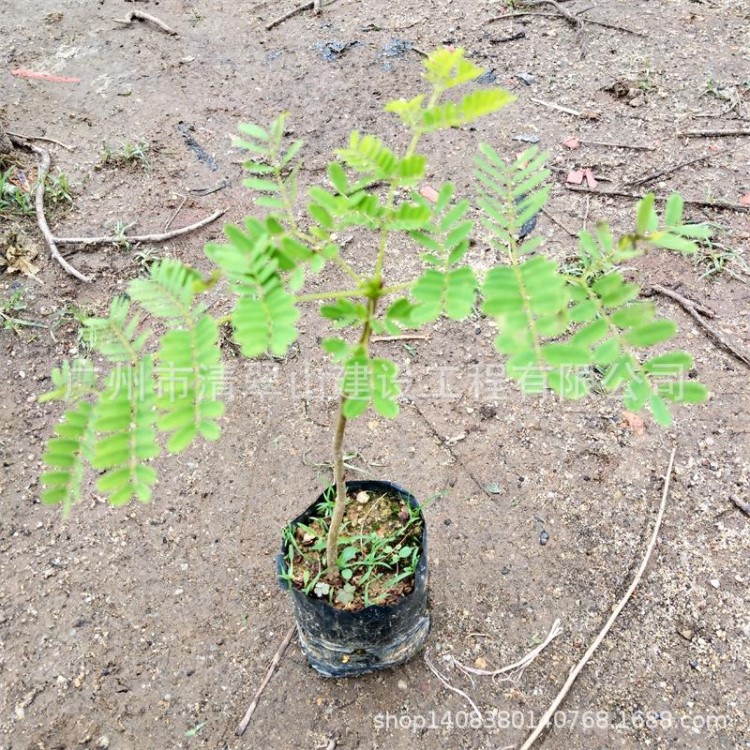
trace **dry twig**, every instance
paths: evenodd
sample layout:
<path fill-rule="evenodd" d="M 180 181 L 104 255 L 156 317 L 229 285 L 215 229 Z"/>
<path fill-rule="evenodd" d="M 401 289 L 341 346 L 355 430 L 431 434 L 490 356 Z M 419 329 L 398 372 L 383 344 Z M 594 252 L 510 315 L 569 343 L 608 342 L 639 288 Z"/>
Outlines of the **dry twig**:
<path fill-rule="evenodd" d="M 182 196 L 182 200 L 178 207 L 166 223 L 164 227 L 164 232 L 168 231 L 171 225 L 183 207 L 187 199 L 187 195 Z"/>
<path fill-rule="evenodd" d="M 152 23 L 166 33 L 173 36 L 177 36 L 178 32 L 170 27 L 158 18 L 148 13 L 142 11 L 132 10 L 125 19 L 114 19 L 115 22 L 126 25 L 131 25 L 134 20 L 139 20 Z"/>
<path fill-rule="evenodd" d="M 679 303 L 685 311 L 689 313 L 709 335 L 719 347 L 733 356 L 750 369 L 750 354 L 741 349 L 736 343 L 731 342 L 725 334 L 712 326 L 702 317 L 701 312 L 706 313 L 706 308 L 693 302 L 671 289 L 658 285 L 651 285 L 651 291 L 666 296 Z"/>
<path fill-rule="evenodd" d="M 57 248 L 56 241 L 49 228 L 44 211 L 44 195 L 46 178 L 50 168 L 51 162 L 50 154 L 45 148 L 31 144 L 12 136 L 11 140 L 17 147 L 31 151 L 37 155 L 40 161 L 38 169 L 37 182 L 35 193 L 35 207 L 37 223 L 52 256 L 62 267 L 67 273 L 85 282 L 90 282 L 91 278 L 83 274 L 64 259 Z"/>
<path fill-rule="evenodd" d="M 371 343 L 388 342 L 410 340 L 428 340 L 430 336 L 423 334 L 402 334 L 398 335 L 388 335 L 372 336 L 370 339 Z"/>
<path fill-rule="evenodd" d="M 587 145 L 611 148 L 628 149 L 632 150 L 651 151 L 657 150 L 655 146 L 650 146 L 630 144 L 615 143 L 585 139 L 578 139 L 580 143 Z"/>
<path fill-rule="evenodd" d="M 10 136 L 28 141 L 33 140 L 42 142 L 46 142 L 61 146 L 63 148 L 69 151 L 74 150 L 74 147 L 68 145 L 58 140 L 44 136 L 33 136 L 16 133 L 10 131 L 6 131 L 7 135 Z"/>
<path fill-rule="evenodd" d="M 665 477 L 663 493 L 653 532 L 644 557 L 630 586 L 623 597 L 618 603 L 604 626 L 587 650 L 582 658 L 571 672 L 563 687 L 522 746 L 520 750 L 529 750 L 537 739 L 547 726 L 585 665 L 590 659 L 607 634 L 634 592 L 644 573 L 656 543 L 663 518 L 668 495 L 676 448 L 673 447 Z"/>
<path fill-rule="evenodd" d="M 239 725 L 236 731 L 236 736 L 242 736 L 246 730 L 254 712 L 257 708 L 258 702 L 264 690 L 270 681 L 280 662 L 296 631 L 296 625 L 290 626 L 290 628 L 274 656 L 268 670 L 246 713 Z"/>
<path fill-rule="evenodd" d="M 676 133 L 677 137 L 691 138 L 710 137 L 729 137 L 750 136 L 750 130 L 710 130 L 699 130 L 683 131 Z"/>
<path fill-rule="evenodd" d="M 556 619 L 544 641 L 516 662 L 510 665 L 494 670 L 487 670 L 466 666 L 451 656 L 451 663 L 468 675 L 489 676 L 495 679 L 499 679 L 503 681 L 520 679 L 524 671 L 553 640 L 563 632 L 559 619 Z"/>
<path fill-rule="evenodd" d="M 558 111 L 572 115 L 578 117 L 582 117 L 582 112 L 577 110 L 560 105 L 555 103 L 540 99 L 535 98 L 531 98 L 531 102 L 532 101 L 545 107 Z"/>
<path fill-rule="evenodd" d="M 58 244 L 79 244 L 85 246 L 113 243 L 117 244 L 125 241 L 132 243 L 141 242 L 162 242 L 192 232 L 205 226 L 216 220 L 226 213 L 226 209 L 222 209 L 195 223 L 178 229 L 162 233 L 139 235 L 128 235 L 97 237 L 53 237 L 54 241 Z"/>
<path fill-rule="evenodd" d="M 567 234 L 573 238 L 577 238 L 579 236 L 559 219 L 549 212 L 546 208 L 542 208 L 541 211 L 545 216 L 564 230 Z"/>
<path fill-rule="evenodd" d="M 673 166 L 653 173 L 637 180 L 627 182 L 626 185 L 634 187 L 645 184 L 657 178 L 668 176 L 685 167 L 693 164 L 711 159 L 716 154 L 705 154 L 679 163 Z"/>
<path fill-rule="evenodd" d="M 427 651 L 425 651 L 424 660 L 428 667 L 433 673 L 447 689 L 457 694 L 466 700 L 471 706 L 473 710 L 481 720 L 482 714 L 476 704 L 467 693 L 451 684 L 436 668 L 429 658 Z"/>
<path fill-rule="evenodd" d="M 698 207 L 711 208 L 718 210 L 729 210 L 741 212 L 750 212 L 750 206 L 739 203 L 718 200 L 712 201 L 689 199 L 683 199 L 684 204 Z M 565 187 L 572 192 L 586 193 L 597 196 L 626 198 L 636 200 L 642 199 L 644 195 L 625 191 L 615 190 L 591 189 L 582 185 L 581 186 L 566 184 Z M 668 199 L 665 197 L 656 195 L 655 200 L 662 202 Z M 597 176 L 598 181 L 602 179 L 598 174 Z"/>
<path fill-rule="evenodd" d="M 525 11 L 518 11 L 503 14 L 488 19 L 487 23 L 495 22 L 503 20 L 521 17 L 529 17 L 566 18 L 566 16 L 556 13 Z M 631 29 L 614 24 L 590 19 L 585 19 L 586 23 L 600 27 L 620 31 L 632 35 L 644 38 L 648 37 L 645 33 L 636 31 Z"/>
<path fill-rule="evenodd" d="M 265 27 L 267 31 L 272 29 L 298 14 L 307 10 L 315 10 L 315 0 L 310 0 L 299 6 L 269 22 Z"/>

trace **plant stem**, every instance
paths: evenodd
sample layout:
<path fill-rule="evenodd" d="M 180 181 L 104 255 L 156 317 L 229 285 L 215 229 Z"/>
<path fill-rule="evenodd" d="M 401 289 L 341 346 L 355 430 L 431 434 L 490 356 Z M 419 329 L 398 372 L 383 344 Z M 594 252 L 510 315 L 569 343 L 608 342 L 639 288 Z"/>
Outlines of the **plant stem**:
<path fill-rule="evenodd" d="M 339 411 L 333 441 L 333 470 L 336 493 L 336 501 L 327 538 L 326 556 L 327 576 L 329 582 L 334 583 L 338 582 L 340 575 L 337 560 L 338 537 L 346 508 L 346 489 L 344 475 L 344 466 L 343 443 L 347 419 L 344 413 L 345 396 L 342 396 L 339 403 Z"/>
<path fill-rule="evenodd" d="M 333 465 L 334 483 L 336 491 L 336 500 L 327 536 L 326 555 L 327 578 L 328 582 L 334 584 L 340 582 L 340 573 L 337 562 L 338 556 L 337 552 L 339 535 L 347 503 L 347 497 L 344 473 L 344 455 L 343 446 L 347 419 L 344 413 L 344 406 L 346 402 L 346 396 L 342 395 L 339 404 L 339 409 L 333 441 Z M 368 299 L 368 316 L 364 324 L 358 345 L 368 349 L 378 298 L 376 293 Z"/>
<path fill-rule="evenodd" d="M 295 297 L 295 302 L 305 302 L 336 299 L 336 300 L 360 297 L 365 297 L 365 292 L 358 290 L 346 290 L 348 291 L 330 292 L 314 293 L 303 295 L 299 295 Z"/>

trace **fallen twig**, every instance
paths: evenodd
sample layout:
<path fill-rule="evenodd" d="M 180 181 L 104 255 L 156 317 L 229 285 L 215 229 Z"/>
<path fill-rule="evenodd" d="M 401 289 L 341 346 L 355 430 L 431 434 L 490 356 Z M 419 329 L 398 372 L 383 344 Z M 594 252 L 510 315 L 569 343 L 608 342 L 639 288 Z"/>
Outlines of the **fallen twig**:
<path fill-rule="evenodd" d="M 730 499 L 735 505 L 747 515 L 750 516 L 750 503 L 744 501 L 736 495 L 731 495 Z"/>
<path fill-rule="evenodd" d="M 656 293 L 666 296 L 679 303 L 683 308 L 687 312 L 699 323 L 719 347 L 729 353 L 749 368 L 750 368 L 750 354 L 746 353 L 734 343 L 730 342 L 725 334 L 712 326 L 707 322 L 701 314 L 701 310 L 706 314 L 706 308 L 699 305 L 670 289 L 659 285 L 652 285 L 651 290 Z"/>
<path fill-rule="evenodd" d="M 315 0 L 308 0 L 310 1 L 303 4 L 282 15 L 268 23 L 265 27 L 267 31 L 272 29 L 298 14 L 307 10 L 315 9 Z"/>
<path fill-rule="evenodd" d="M 459 669 L 468 675 L 489 676 L 495 679 L 508 680 L 519 679 L 522 675 L 524 671 L 553 640 L 563 632 L 559 619 L 556 619 L 544 641 L 523 657 L 514 663 L 496 670 L 489 670 L 470 667 L 463 664 L 451 656 L 450 661 Z"/>
<path fill-rule="evenodd" d="M 604 147 L 647 151 L 656 151 L 656 146 L 650 146 L 630 144 L 615 143 L 585 139 L 578 139 L 580 143 L 587 145 Z"/>
<path fill-rule="evenodd" d="M 171 225 L 183 207 L 187 199 L 187 195 L 182 196 L 182 200 L 178 207 L 166 223 L 164 227 L 164 232 L 168 231 Z"/>
<path fill-rule="evenodd" d="M 412 340 L 428 340 L 430 336 L 423 334 L 401 334 L 397 335 L 388 335 L 374 336 L 369 340 L 373 343 Z"/>
<path fill-rule="evenodd" d="M 711 208 L 719 210 L 731 210 L 741 212 L 750 212 L 750 206 L 739 203 L 735 203 L 726 201 L 712 201 L 689 199 L 683 199 L 684 204 L 698 207 Z M 566 184 L 565 188 L 573 192 L 586 193 L 593 195 L 598 195 L 606 197 L 619 197 L 637 200 L 641 200 L 644 196 L 640 194 L 617 190 L 604 190 L 590 189 L 585 186 L 579 186 Z M 662 202 L 667 200 L 667 197 L 657 196 L 654 199 Z M 601 179 L 598 175 L 596 179 Z"/>
<path fill-rule="evenodd" d="M 427 651 L 425 651 L 424 660 L 428 667 L 433 673 L 447 689 L 463 697 L 471 706 L 473 710 L 481 720 L 482 714 L 476 704 L 467 693 L 451 684 L 436 668 L 429 658 Z"/>
<path fill-rule="evenodd" d="M 544 215 L 554 223 L 560 227 L 570 236 L 574 238 L 578 238 L 578 235 L 559 219 L 549 212 L 546 208 L 542 208 L 541 210 Z"/>
<path fill-rule="evenodd" d="M 676 448 L 673 448 L 664 480 L 664 487 L 659 509 L 651 538 L 642 561 L 630 586 L 623 597 L 618 603 L 604 626 L 570 674 L 562 688 L 521 748 L 521 750 L 529 750 L 537 739 L 547 726 L 551 726 L 550 721 L 572 686 L 582 669 L 592 656 L 607 634 L 634 592 L 644 573 L 656 543 L 663 518 L 668 495 Z"/>
<path fill-rule="evenodd" d="M 711 318 L 715 317 L 715 312 L 699 303 L 689 299 L 669 288 L 658 285 L 654 285 L 650 288 L 655 292 L 664 295 L 676 301 L 686 308 L 692 308 L 705 316 Z"/>
<path fill-rule="evenodd" d="M 535 98 L 531 98 L 531 101 L 551 109 L 572 115 L 578 117 L 582 117 L 582 112 L 577 110 L 560 105 L 555 103 L 540 99 Z"/>
<path fill-rule="evenodd" d="M 750 130 L 694 130 L 677 132 L 677 137 L 691 138 L 708 137 L 729 137 L 750 136 Z"/>
<path fill-rule="evenodd" d="M 158 18 L 148 13 L 142 11 L 132 10 L 126 19 L 113 19 L 115 22 L 127 25 L 131 25 L 134 20 L 139 20 L 152 23 L 166 33 L 173 36 L 177 36 L 178 32 L 170 27 Z"/>
<path fill-rule="evenodd" d="M 521 17 L 529 17 L 566 18 L 563 15 L 556 13 L 528 11 L 516 11 L 492 17 L 485 22 L 488 23 L 509 19 Z M 647 39 L 647 34 L 614 24 L 590 19 L 584 19 L 586 23 L 593 25 L 618 31 Z"/>
<path fill-rule="evenodd" d="M 673 174 L 675 172 L 687 166 L 700 162 L 708 160 L 716 154 L 705 154 L 679 163 L 673 166 L 656 172 L 634 181 L 630 181 L 624 184 L 631 186 L 638 186 L 649 182 L 655 179 Z"/>
<path fill-rule="evenodd" d="M 296 625 L 290 626 L 290 628 L 274 656 L 263 680 L 261 684 L 236 731 L 236 736 L 242 736 L 246 730 L 254 712 L 257 708 L 258 702 L 264 690 L 270 681 L 280 662 L 296 631 Z"/>
<path fill-rule="evenodd" d="M 131 243 L 142 242 L 162 242 L 192 232 L 205 226 L 216 220 L 226 213 L 226 209 L 222 209 L 195 223 L 178 229 L 162 233 L 139 235 L 125 235 L 98 237 L 56 237 L 52 238 L 56 244 L 77 244 L 85 246 L 114 243 L 118 244 L 126 241 Z"/>
<path fill-rule="evenodd" d="M 75 147 L 66 144 L 58 140 L 44 136 L 33 136 L 16 133 L 6 130 L 7 135 L 10 136 L 25 140 L 33 140 L 55 144 L 69 151 L 73 151 Z"/>
<path fill-rule="evenodd" d="M 56 245 L 56 241 L 49 228 L 44 211 L 44 195 L 46 178 L 50 168 L 51 162 L 50 154 L 45 148 L 28 143 L 19 138 L 11 136 L 11 140 L 16 146 L 31 151 L 37 155 L 40 161 L 38 169 L 37 182 L 35 193 L 35 207 L 37 223 L 52 256 L 62 267 L 66 272 L 84 282 L 90 282 L 91 278 L 81 273 L 63 258 Z"/>

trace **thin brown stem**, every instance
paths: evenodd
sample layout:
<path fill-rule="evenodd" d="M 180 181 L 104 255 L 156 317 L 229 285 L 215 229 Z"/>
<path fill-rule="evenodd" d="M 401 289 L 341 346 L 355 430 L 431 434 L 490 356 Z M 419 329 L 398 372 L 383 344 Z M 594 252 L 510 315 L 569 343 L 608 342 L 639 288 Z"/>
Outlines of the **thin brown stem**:
<path fill-rule="evenodd" d="M 346 395 L 341 395 L 337 420 L 333 441 L 333 466 L 334 484 L 336 492 L 336 500 L 327 537 L 326 552 L 327 580 L 331 583 L 337 583 L 341 579 L 337 561 L 338 540 L 347 504 L 347 496 L 344 472 L 345 468 L 344 457 L 344 437 L 347 421 L 344 410 L 346 402 Z M 368 298 L 368 316 L 361 333 L 359 345 L 367 351 L 372 333 L 372 321 L 374 317 L 377 305 L 377 296 Z"/>

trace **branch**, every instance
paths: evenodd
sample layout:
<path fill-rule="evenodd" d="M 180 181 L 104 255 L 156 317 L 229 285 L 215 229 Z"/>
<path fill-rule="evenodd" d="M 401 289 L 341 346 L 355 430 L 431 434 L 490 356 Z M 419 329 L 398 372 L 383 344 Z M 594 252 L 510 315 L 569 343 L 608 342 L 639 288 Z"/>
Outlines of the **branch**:
<path fill-rule="evenodd" d="M 719 347 L 729 353 L 750 369 L 750 355 L 729 340 L 725 334 L 707 323 L 700 313 L 707 315 L 710 311 L 698 304 L 694 303 L 671 289 L 658 285 L 652 285 L 650 290 L 668 297 L 679 303 L 700 325 L 709 335 Z"/>
<path fill-rule="evenodd" d="M 572 192 L 584 193 L 596 196 L 615 197 L 620 197 L 635 200 L 642 200 L 645 195 L 618 190 L 590 189 L 584 186 L 578 186 L 565 184 L 566 189 Z M 718 210 L 729 210 L 741 212 L 750 212 L 750 205 L 719 200 L 717 201 L 712 201 L 688 199 L 683 199 L 684 204 L 698 207 L 711 208 Z M 655 195 L 655 200 L 662 202 L 667 201 L 666 197 Z"/>
<path fill-rule="evenodd" d="M 134 243 L 139 242 L 162 242 L 191 232 L 201 228 L 213 222 L 226 213 L 226 209 L 222 209 L 195 223 L 169 232 L 141 235 L 127 235 L 100 237 L 54 237 L 53 240 L 58 244 L 79 244 L 84 246 L 113 243 L 117 244 L 125 241 Z"/>
<path fill-rule="evenodd" d="M 177 32 L 159 19 L 152 15 L 142 11 L 137 11 L 135 10 L 130 12 L 129 16 L 124 19 L 114 19 L 115 22 L 127 25 L 131 25 L 134 20 L 140 20 L 152 23 L 169 35 L 177 36 Z"/>
<path fill-rule="evenodd" d="M 49 228 L 44 211 L 44 200 L 45 184 L 51 163 L 51 158 L 49 153 L 45 148 L 28 143 L 12 135 L 11 140 L 14 145 L 34 153 L 39 157 L 40 163 L 38 168 L 37 183 L 35 194 L 35 206 L 37 222 L 40 230 L 43 235 L 51 255 L 62 267 L 67 273 L 85 282 L 93 280 L 80 272 L 62 257 L 56 245 L 56 241 Z"/>
<path fill-rule="evenodd" d="M 258 704 L 258 702 L 264 690 L 270 681 L 296 631 L 296 625 L 293 625 L 289 630 L 274 656 L 268 669 L 266 674 L 247 711 L 236 731 L 236 736 L 241 736 L 243 735 Z"/>
<path fill-rule="evenodd" d="M 673 448 L 665 477 L 663 493 L 653 532 L 644 557 L 638 570 L 629 588 L 615 608 L 607 622 L 581 659 L 571 672 L 563 687 L 541 719 L 532 733 L 522 745 L 521 750 L 529 750 L 540 735 L 550 723 L 551 719 L 569 691 L 584 666 L 588 662 L 611 628 L 617 618 L 633 594 L 644 573 L 656 543 L 663 518 L 668 495 L 676 448 Z"/>

